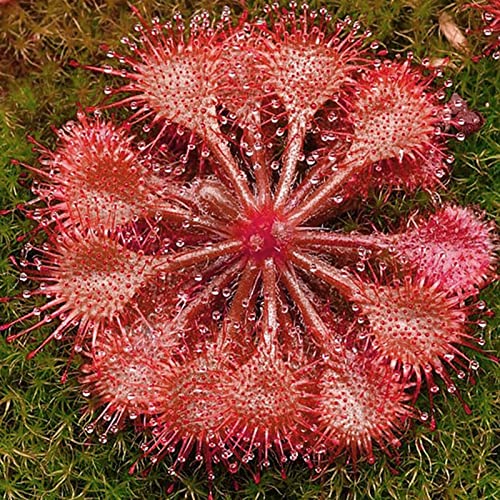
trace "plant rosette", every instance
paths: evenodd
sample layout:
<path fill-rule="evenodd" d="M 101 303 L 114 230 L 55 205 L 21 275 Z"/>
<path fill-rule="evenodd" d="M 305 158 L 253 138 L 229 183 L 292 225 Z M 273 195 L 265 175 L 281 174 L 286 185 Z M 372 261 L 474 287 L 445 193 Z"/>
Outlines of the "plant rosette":
<path fill-rule="evenodd" d="M 453 159 L 447 148 L 448 140 L 466 140 L 456 125 L 435 71 L 410 59 L 387 59 L 356 21 L 332 18 L 325 9 L 272 7 L 266 7 L 265 19 L 233 18 L 227 9 L 216 22 L 205 12 L 186 22 L 178 14 L 171 22 L 145 21 L 138 12 L 134 35 L 122 39 L 124 53 L 108 48 L 109 65 L 88 68 L 125 80 L 120 88 L 105 87 L 106 101 L 59 128 L 54 151 L 36 143 L 40 158 L 32 167 L 34 199 L 23 208 L 37 227 L 23 252 L 20 279 L 33 284 L 23 295 L 45 297 L 47 301 L 1 329 L 17 329 L 8 336 L 10 342 L 54 321 L 52 332 L 29 356 L 54 339 L 73 342 L 73 353 L 83 356 L 80 381 L 96 418 L 86 429 L 104 441 L 126 424 L 144 435 L 143 457 L 154 463 L 168 455 L 173 476 L 188 462 L 204 462 L 211 482 L 218 463 L 234 473 L 244 467 L 258 480 L 261 469 L 300 459 L 317 471 L 341 456 L 349 462 L 374 461 L 378 449 L 391 457 L 415 420 L 435 422 L 433 409 L 440 387 L 460 397 L 459 382 L 479 367 L 470 349 L 481 351 L 485 309 L 477 294 L 494 279 L 496 241 L 492 224 L 476 209 L 437 203 L 403 221 L 399 232 L 334 230 L 345 214 L 373 192 L 405 191 L 409 197 L 421 188 L 431 193 L 442 190 Z M 131 109 L 131 115 L 121 124 L 108 110 Z M 421 393 L 430 395 L 428 409 L 422 409 Z"/>

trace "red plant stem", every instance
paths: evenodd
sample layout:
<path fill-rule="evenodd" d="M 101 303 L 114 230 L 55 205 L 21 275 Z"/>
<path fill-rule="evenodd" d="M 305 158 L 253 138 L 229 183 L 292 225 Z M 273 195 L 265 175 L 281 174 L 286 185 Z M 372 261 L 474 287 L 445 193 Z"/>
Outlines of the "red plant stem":
<path fill-rule="evenodd" d="M 248 210 L 255 206 L 255 202 L 254 197 L 250 190 L 243 171 L 237 165 L 224 139 L 223 139 L 216 123 L 208 123 L 204 131 L 204 139 L 218 161 L 223 171 L 234 188 L 239 201 L 243 208 Z"/>
<path fill-rule="evenodd" d="M 280 269 L 281 275 L 281 279 L 292 299 L 298 307 L 300 311 L 306 326 L 310 330 L 313 337 L 318 345 L 323 345 L 325 340 L 328 336 L 328 329 L 309 298 L 310 294 L 305 292 L 302 285 L 297 277 L 295 272 L 289 265 Z"/>
<path fill-rule="evenodd" d="M 278 210 L 286 204 L 295 179 L 298 159 L 302 151 L 306 130 L 307 121 L 303 115 L 299 114 L 290 116 L 289 123 L 289 127 L 287 139 L 287 144 L 283 156 L 283 164 L 275 196 L 275 210 Z"/>
<path fill-rule="evenodd" d="M 243 139 L 253 151 L 253 155 L 249 163 L 255 178 L 255 193 L 257 200 L 257 205 L 262 206 L 266 205 L 270 202 L 271 188 L 271 180 L 269 174 L 269 170 L 267 167 L 265 144 L 260 137 L 261 147 L 258 149 L 254 148 L 258 141 L 254 139 L 257 133 L 263 136 L 262 129 L 262 119 L 261 114 L 257 111 L 253 111 L 247 119 L 253 119 L 249 126 L 243 129 Z M 257 166 L 260 168 L 255 168 Z"/>
<path fill-rule="evenodd" d="M 227 267 L 224 271 L 217 274 L 216 278 L 212 279 L 196 297 L 177 315 L 173 321 L 173 326 L 181 329 L 194 323 L 202 310 L 205 310 L 207 306 L 207 301 L 213 296 L 212 292 L 214 288 L 220 289 L 229 285 L 234 278 L 241 270 L 244 264 L 244 261 L 240 259 L 235 263 Z"/>
<path fill-rule="evenodd" d="M 300 339 L 299 339 L 295 329 L 293 320 L 289 310 L 289 308 L 284 308 L 280 307 L 278 310 L 278 317 L 280 328 L 280 348 L 282 353 L 289 352 L 293 352 L 297 349 L 297 345 L 300 345 Z M 280 304 L 284 304 L 283 300 Z M 284 298 L 281 296 L 282 300 Z"/>
<path fill-rule="evenodd" d="M 214 233 L 221 234 L 221 224 L 215 219 L 205 216 L 197 218 L 193 217 L 193 213 L 175 208 L 160 208 L 158 211 L 162 216 L 170 221 L 180 222 L 184 222 L 188 221 L 191 226 L 207 229 Z"/>
<path fill-rule="evenodd" d="M 315 177 L 322 177 L 323 182 L 324 181 L 328 171 L 331 170 L 333 164 L 328 159 L 324 158 L 313 168 L 307 171 L 307 172 L 296 188 L 291 192 L 288 200 L 287 201 L 286 208 L 290 210 L 297 206 L 301 202 L 305 199 L 310 192 L 313 185 L 310 181 Z"/>
<path fill-rule="evenodd" d="M 265 260 L 263 270 L 263 282 L 264 308 L 263 315 L 264 319 L 263 330 L 263 340 L 266 348 L 273 352 L 275 346 L 278 327 L 279 326 L 278 319 L 277 280 L 277 273 L 273 258 L 269 258 Z"/>
<path fill-rule="evenodd" d="M 329 198 L 349 179 L 360 171 L 365 165 L 363 160 L 354 161 L 347 159 L 347 163 L 342 167 L 323 184 L 313 194 L 310 198 L 301 203 L 295 208 L 290 211 L 287 215 L 290 222 L 299 225 L 313 216 L 321 207 L 329 205 Z"/>
<path fill-rule="evenodd" d="M 243 327 L 243 320 L 245 313 L 249 308 L 250 304 L 250 299 L 254 297 L 257 281 L 261 273 L 259 268 L 256 266 L 249 266 L 247 262 L 238 284 L 238 286 L 232 300 L 227 322 L 228 326 L 228 331 L 229 337 L 234 337 L 233 332 L 236 333 L 235 323 L 239 323 L 240 327 L 240 332 Z M 244 300 L 249 301 L 245 308 L 244 304 Z"/>
<path fill-rule="evenodd" d="M 231 255 L 237 253 L 241 247 L 241 241 L 234 239 L 232 240 L 226 240 L 212 245 L 208 247 L 195 250 L 188 250 L 182 253 L 173 256 L 169 256 L 158 259 L 158 263 L 154 267 L 155 270 L 162 271 L 175 271 L 192 266 L 205 264 L 210 261 L 218 257 Z"/>
<path fill-rule="evenodd" d="M 340 271 L 318 258 L 295 251 L 290 256 L 291 261 L 299 268 L 318 277 L 330 285 L 334 287 L 348 298 L 359 293 L 359 288 L 355 283 L 351 276 L 344 271 Z"/>
<path fill-rule="evenodd" d="M 256 151 L 255 146 L 254 135 L 247 129 L 244 130 L 244 139 L 254 151 L 253 162 L 253 166 L 257 165 L 260 167 L 252 170 L 255 177 L 257 201 L 259 206 L 264 206 L 268 204 L 270 200 L 271 187 L 269 173 L 267 166 L 265 150 L 265 146 L 262 142 L 262 148 Z M 251 116 L 255 116 L 254 125 L 257 131 L 262 134 L 261 116 L 259 112 L 257 117 L 255 111 Z"/>
<path fill-rule="evenodd" d="M 306 173 L 296 188 L 290 195 L 289 199 L 287 202 L 287 209 L 291 210 L 304 200 L 311 191 L 312 179 L 315 178 L 322 181 L 320 185 L 316 186 L 318 188 L 335 172 L 341 168 L 336 160 L 329 159 L 327 156 L 319 159 L 317 164 L 306 172 Z M 341 136 L 350 137 L 350 134 L 343 134 L 339 132 L 335 132 Z M 340 156 L 341 151 L 337 152 Z"/>
<path fill-rule="evenodd" d="M 357 249 L 362 248 L 377 251 L 382 251 L 387 249 L 391 244 L 391 238 L 381 234 L 377 234 L 376 236 L 359 234 L 354 232 L 343 234 L 306 229 L 297 231 L 294 237 L 294 243 L 306 247 L 320 248 L 324 250 L 339 248 L 353 248 Z"/>

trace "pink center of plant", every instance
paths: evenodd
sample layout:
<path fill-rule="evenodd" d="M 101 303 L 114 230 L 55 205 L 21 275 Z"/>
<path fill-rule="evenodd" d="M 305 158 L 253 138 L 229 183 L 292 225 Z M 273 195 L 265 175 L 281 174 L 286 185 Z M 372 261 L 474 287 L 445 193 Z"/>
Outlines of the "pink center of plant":
<path fill-rule="evenodd" d="M 286 223 L 270 208 L 265 208 L 260 211 L 253 214 L 244 222 L 235 224 L 234 231 L 237 237 L 241 239 L 244 253 L 259 263 L 269 258 L 281 260 L 286 249 L 289 230 Z"/>

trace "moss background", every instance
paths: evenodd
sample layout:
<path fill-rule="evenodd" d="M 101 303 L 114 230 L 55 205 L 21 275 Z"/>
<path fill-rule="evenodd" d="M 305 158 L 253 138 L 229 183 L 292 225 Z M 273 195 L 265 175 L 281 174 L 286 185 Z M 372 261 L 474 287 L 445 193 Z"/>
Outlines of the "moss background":
<path fill-rule="evenodd" d="M 88 417 L 84 415 L 85 402 L 71 374 L 66 385 L 60 383 L 69 350 L 51 344 L 32 361 L 25 361 L 25 354 L 45 336 L 43 330 L 11 346 L 0 340 L 0 497 L 7 499 L 125 499 L 204 498 L 208 493 L 204 469 L 186 469 L 171 491 L 166 463 L 157 465 L 148 476 L 129 476 L 128 469 L 141 453 L 134 434 L 125 430 L 105 445 L 87 439 L 82 430 Z M 100 64 L 107 58 L 100 44 L 118 47 L 120 38 L 130 32 L 135 21 L 125 0 L 43 0 L 37 1 L 14 1 L 0 7 L 0 208 L 11 209 L 30 198 L 29 177 L 10 161 L 14 158 L 29 163 L 35 159 L 26 137 L 28 133 L 49 146 L 55 142 L 50 126 L 59 126 L 73 117 L 78 103 L 85 107 L 101 101 L 107 77 L 69 66 L 71 58 L 83 63 Z M 382 457 L 373 466 L 361 462 L 355 475 L 350 467 L 338 462 L 316 480 L 301 462 L 287 467 L 287 481 L 274 470 L 266 472 L 257 486 L 244 472 L 233 478 L 216 468 L 215 492 L 217 498 L 252 499 L 372 499 L 500 499 L 500 474 L 495 459 L 495 428 L 498 424 L 498 366 L 479 355 L 480 366 L 475 387 L 461 383 L 462 394 L 473 408 L 473 415 L 467 416 L 456 398 L 437 397 L 438 428 L 434 432 L 418 424 L 405 437 L 398 462 Z M 325 6 L 333 13 L 359 18 L 392 53 L 413 51 L 417 58 L 450 56 L 452 67 L 446 71 L 453 80 L 452 90 L 459 92 L 472 108 L 482 112 L 487 120 L 481 131 L 464 142 L 450 144 L 457 156 L 447 191 L 441 197 L 484 208 L 491 219 L 499 214 L 499 65 L 490 58 L 474 63 L 469 56 L 459 55 L 439 32 L 437 21 L 441 11 L 448 10 L 462 27 L 474 28 L 468 39 L 473 53 L 481 53 L 480 17 L 475 10 L 465 7 L 466 0 L 451 2 L 436 0 L 339 0 L 309 3 L 314 7 Z M 22 244 L 16 240 L 31 227 L 18 210 L 0 217 L 0 296 L 12 296 L 23 291 L 16 270 L 9 264 L 8 255 L 19 252 Z M 188 16 L 201 9 L 218 12 L 228 3 L 237 14 L 243 9 L 240 2 L 145 0 L 137 3 L 149 17 L 155 14 L 168 19 L 177 9 Z M 364 210 L 375 215 L 381 225 L 392 224 L 426 198 L 423 194 L 415 197 L 395 196 L 384 202 L 381 197 L 371 198 Z M 0 324 L 32 308 L 28 301 L 0 302 Z M 498 305 L 498 286 L 487 289 L 481 296 L 492 309 Z M 499 321 L 492 318 L 485 330 L 486 350 L 494 350 L 492 334 Z M 247 6 L 258 11 L 265 2 L 253 0 Z"/>

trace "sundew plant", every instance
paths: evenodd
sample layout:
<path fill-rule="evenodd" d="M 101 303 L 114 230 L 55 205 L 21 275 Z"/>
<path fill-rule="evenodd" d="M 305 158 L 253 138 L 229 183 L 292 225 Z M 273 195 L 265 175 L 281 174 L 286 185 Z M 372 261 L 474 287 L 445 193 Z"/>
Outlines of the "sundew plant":
<path fill-rule="evenodd" d="M 443 5 L 432 1 L 420 10 L 429 23 L 442 10 L 453 14 L 471 39 L 458 53 L 417 30 L 418 8 L 402 5 L 397 14 L 379 6 L 380 20 L 346 5 L 286 4 L 198 9 L 190 17 L 159 3 L 145 6 L 81 5 L 82 11 L 54 1 L 44 10 L 21 3 L 1 8 L 23 28 L 22 15 L 63 8 L 85 39 L 96 28 L 81 22 L 102 16 L 113 27 L 113 11 L 123 17 L 128 32 L 99 42 L 100 56 L 71 47 L 66 40 L 54 41 L 54 59 L 22 46 L 7 24 L 3 43 L 26 67 L 7 67 L 3 127 L 10 164 L 6 164 L 5 240 L 12 248 L 5 262 L 5 319 L 0 327 L 6 333 L 4 419 L 20 431 L 15 414 L 30 433 L 19 441 L 6 433 L 3 484 L 7 498 L 56 497 L 72 498 L 217 497 L 341 498 L 386 495 L 398 498 L 412 487 L 414 498 L 450 497 L 487 498 L 493 490 L 491 390 L 496 361 L 490 337 L 494 304 L 489 299 L 495 278 L 497 237 L 492 208 L 499 206 L 492 181 L 495 164 L 495 85 L 472 97 L 473 83 L 495 74 L 497 5 Z M 28 138 L 16 138 L 15 123 L 23 113 L 39 111 L 37 87 L 25 87 L 36 72 L 43 81 L 51 64 L 61 70 L 61 82 L 42 90 L 50 107 L 67 81 L 75 88 L 75 102 L 65 104 L 50 131 L 31 123 Z M 478 447 L 475 465 L 443 487 L 456 442 L 458 451 Z M 32 472 L 17 482 L 16 473 L 39 459 L 49 464 L 42 484 Z M 478 419 L 484 434 L 472 438 L 462 437 L 460 427 L 473 428 Z M 110 482 L 99 469 L 109 459 L 116 465 Z M 61 457 L 50 457 L 58 443 L 66 448 Z M 52 360 L 52 381 L 47 376 L 47 360 Z M 23 363 L 14 346 L 28 353 Z"/>

